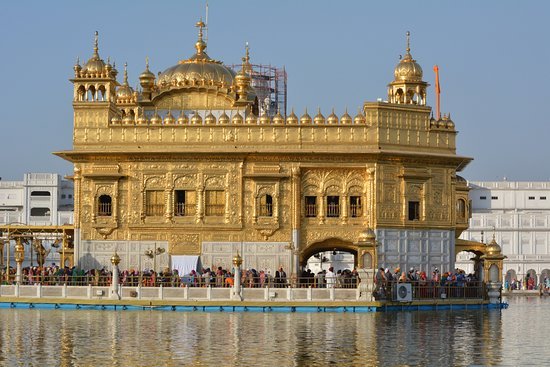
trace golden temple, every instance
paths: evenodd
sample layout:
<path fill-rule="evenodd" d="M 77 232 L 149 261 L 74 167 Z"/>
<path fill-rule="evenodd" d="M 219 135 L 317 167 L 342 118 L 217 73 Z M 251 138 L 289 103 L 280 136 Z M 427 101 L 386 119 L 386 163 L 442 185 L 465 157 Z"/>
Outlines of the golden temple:
<path fill-rule="evenodd" d="M 429 270 L 435 266 L 445 271 L 453 268 L 456 253 L 470 246 L 456 239 L 467 228 L 470 211 L 466 181 L 457 175 L 472 159 L 456 154 L 457 129 L 448 115 L 438 120 L 431 117 L 432 109 L 426 104 L 428 84 L 424 81 L 423 71 L 411 54 L 408 34 L 406 52 L 394 70 L 394 79 L 388 84 L 388 101 L 364 102 L 356 116 L 316 113 L 312 118 L 306 110 L 299 118 L 293 111 L 289 115 L 263 113 L 251 80 L 249 51 L 247 47 L 240 70 L 236 71 L 207 55 L 202 21 L 197 23 L 198 35 L 194 54 L 155 76 L 148 67 L 139 76 L 140 90 L 131 89 L 125 67 L 122 85 L 117 81 L 117 69 L 99 56 L 97 32 L 92 56 L 82 67 L 78 61 L 74 68 L 74 129 L 72 150 L 54 153 L 74 163 L 75 203 L 74 262 L 84 269 L 108 264 L 113 252 L 118 251 L 122 268 L 142 268 L 169 265 L 174 256 L 199 256 L 203 265 L 230 268 L 233 254 L 242 253 L 245 268 L 272 270 L 282 266 L 295 272 L 319 251 L 336 250 L 353 253 L 357 267 L 396 266 Z"/>

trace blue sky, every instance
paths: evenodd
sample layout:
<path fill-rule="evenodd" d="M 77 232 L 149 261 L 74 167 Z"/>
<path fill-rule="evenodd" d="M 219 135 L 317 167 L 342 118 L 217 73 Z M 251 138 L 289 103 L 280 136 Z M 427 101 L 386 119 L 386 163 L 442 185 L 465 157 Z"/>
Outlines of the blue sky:
<path fill-rule="evenodd" d="M 458 131 L 458 154 L 474 157 L 474 161 L 461 174 L 469 180 L 549 180 L 550 123 L 546 108 L 550 103 L 549 37 L 547 26 L 550 15 L 550 2 L 546 1 L 295 1 L 232 1 L 210 0 L 208 54 L 228 64 L 238 63 L 243 54 L 245 41 L 250 43 L 252 62 L 286 67 L 288 74 L 288 105 L 300 115 L 306 107 L 313 112 L 319 105 L 326 116 L 333 106 L 340 115 L 346 107 L 354 114 L 363 102 L 386 97 L 386 85 L 393 79 L 393 70 L 405 48 L 405 32 L 411 31 L 411 53 L 424 69 L 424 80 L 431 84 L 427 103 L 434 106 L 432 66 L 436 64 L 441 68 L 442 112 L 450 112 Z M 3 72 L 0 93 L 1 108 L 0 175 L 3 180 L 20 179 L 25 172 L 57 172 L 65 175 L 72 171 L 71 165 L 50 153 L 71 148 L 72 130 L 72 86 L 69 80 L 77 56 L 84 61 L 91 57 L 94 31 L 100 31 L 100 57 L 114 59 L 120 72 L 127 61 L 130 81 L 134 87 L 149 55 L 151 69 L 156 73 L 191 55 L 197 32 L 193 24 L 204 14 L 204 1 L 96 1 L 90 2 L 58 1 L 1 1 L 0 6 L 0 68 Z"/>

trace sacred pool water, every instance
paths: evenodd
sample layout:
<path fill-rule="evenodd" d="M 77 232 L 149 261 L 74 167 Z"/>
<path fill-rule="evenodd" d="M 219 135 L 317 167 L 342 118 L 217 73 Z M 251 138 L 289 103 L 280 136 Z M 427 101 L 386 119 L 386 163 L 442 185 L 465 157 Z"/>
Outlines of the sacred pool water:
<path fill-rule="evenodd" d="M 507 298 L 510 308 L 503 310 L 422 311 L 377 313 L 295 313 L 130 311 L 16 309 L 0 309 L 0 366 L 28 365 L 35 366 L 265 366 L 271 365 L 284 366 L 401 366 L 405 365 L 446 366 L 491 365 L 507 366 L 526 365 L 547 365 L 550 355 L 545 343 L 546 323 L 550 318 L 550 298 Z"/>

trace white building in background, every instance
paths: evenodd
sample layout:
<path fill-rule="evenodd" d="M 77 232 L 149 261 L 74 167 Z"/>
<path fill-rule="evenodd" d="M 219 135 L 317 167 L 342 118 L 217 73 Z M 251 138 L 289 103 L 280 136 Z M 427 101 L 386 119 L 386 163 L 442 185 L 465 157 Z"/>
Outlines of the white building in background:
<path fill-rule="evenodd" d="M 44 226 L 73 224 L 73 182 L 63 179 L 60 175 L 52 173 L 26 173 L 22 181 L 6 181 L 0 180 L 0 225 L 17 224 L 24 224 L 34 226 Z"/>
<path fill-rule="evenodd" d="M 493 235 L 507 257 L 504 261 L 503 273 L 508 281 L 515 279 L 523 279 L 527 273 L 535 277 L 538 284 L 546 275 L 550 276 L 550 182 L 511 182 L 507 181 L 485 182 L 468 182 L 471 190 L 469 194 L 472 206 L 472 216 L 468 230 L 461 235 L 462 239 L 487 242 L 492 240 Z M 472 254 L 461 253 L 457 258 L 456 266 L 469 272 L 473 271 Z"/>

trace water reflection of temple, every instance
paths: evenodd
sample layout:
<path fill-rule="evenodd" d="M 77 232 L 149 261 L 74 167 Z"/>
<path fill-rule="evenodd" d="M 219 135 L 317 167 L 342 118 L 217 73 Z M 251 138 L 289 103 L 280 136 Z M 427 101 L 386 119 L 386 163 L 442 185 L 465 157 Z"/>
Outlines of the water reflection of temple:
<path fill-rule="evenodd" d="M 510 338 L 512 330 L 508 328 L 505 336 L 501 310 L 471 310 L 428 312 L 396 312 L 363 314 L 347 313 L 231 313 L 120 311 L 81 310 L 77 311 L 13 309 L 0 311 L 0 317 L 5 327 L 0 329 L 0 343 L 3 347 L 2 363 L 8 365 L 17 360 L 25 360 L 31 365 L 214 365 L 252 365 L 277 361 L 280 366 L 303 365 L 492 365 L 503 363 L 505 343 L 514 348 L 514 337 Z"/>

